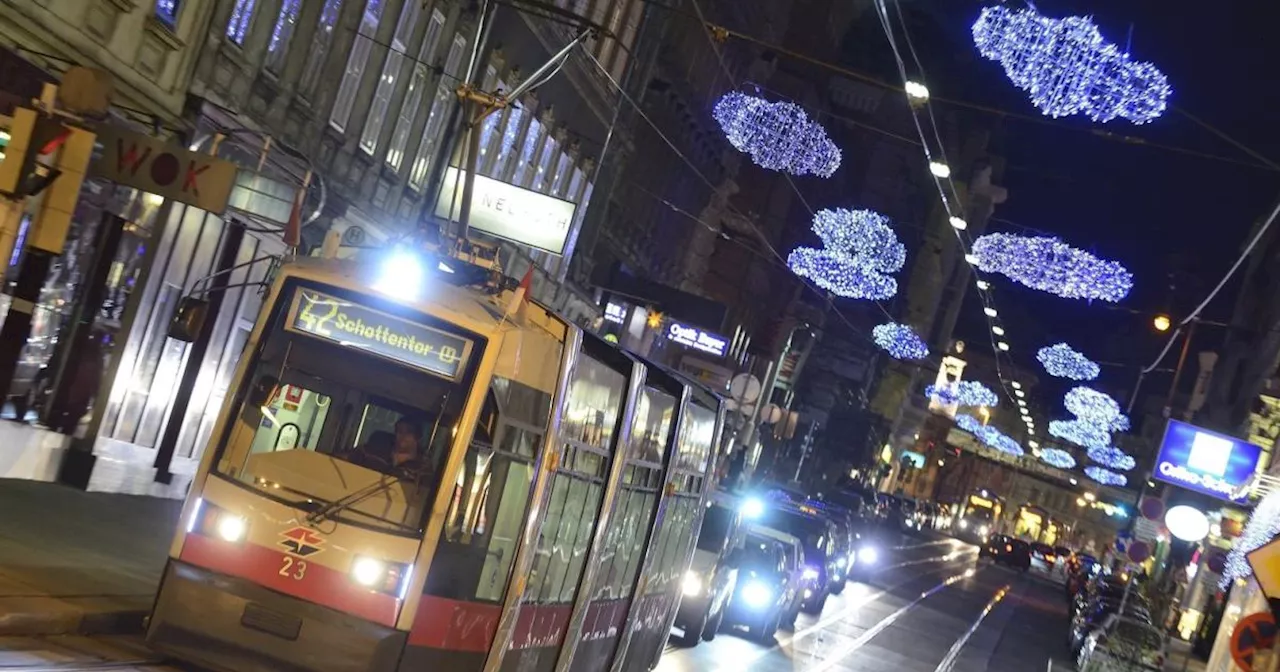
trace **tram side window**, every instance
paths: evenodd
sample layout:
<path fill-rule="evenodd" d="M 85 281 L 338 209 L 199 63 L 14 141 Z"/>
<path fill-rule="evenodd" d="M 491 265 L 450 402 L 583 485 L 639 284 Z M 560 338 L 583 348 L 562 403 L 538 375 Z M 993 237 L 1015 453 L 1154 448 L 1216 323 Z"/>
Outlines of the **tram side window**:
<path fill-rule="evenodd" d="M 695 521 L 694 516 L 700 501 L 696 497 L 677 496 L 669 503 L 666 512 L 666 519 L 656 542 L 654 563 L 652 567 L 651 577 L 647 587 L 646 594 L 665 592 L 679 573 L 679 566 L 683 560 Z"/>
<path fill-rule="evenodd" d="M 526 597 L 527 601 L 561 603 L 573 601 L 599 514 L 603 485 L 607 474 L 608 460 L 627 382 L 626 376 L 588 356 L 583 356 L 576 365 L 565 404 L 561 432 L 564 442 L 561 462 L 551 482 L 549 506 L 540 530 Z"/>
<path fill-rule="evenodd" d="M 507 378 L 495 377 L 453 490 L 441 542 L 428 579 L 427 593 L 438 596 L 466 600 L 500 601 L 506 590 L 520 535 L 528 508 L 534 472 L 534 460 L 542 443 L 550 413 L 551 395 Z"/>

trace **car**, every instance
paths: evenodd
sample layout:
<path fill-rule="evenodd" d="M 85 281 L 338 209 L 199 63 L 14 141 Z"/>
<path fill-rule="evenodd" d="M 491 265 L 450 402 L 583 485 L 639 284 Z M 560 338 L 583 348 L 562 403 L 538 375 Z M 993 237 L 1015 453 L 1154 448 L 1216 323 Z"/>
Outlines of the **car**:
<path fill-rule="evenodd" d="M 795 587 L 791 583 L 791 569 L 788 565 L 783 543 L 769 535 L 748 533 L 739 570 L 739 579 L 727 606 L 722 628 L 726 630 L 736 626 L 744 626 L 751 638 L 761 642 L 771 641 L 787 615 Z"/>
<path fill-rule="evenodd" d="M 737 566 L 740 561 L 744 534 L 739 498 L 723 492 L 717 492 L 711 496 L 704 514 L 691 563 L 682 580 L 682 596 L 674 625 L 684 633 L 675 639 L 678 644 L 689 647 L 696 646 L 701 640 L 712 641 L 718 631 L 724 614 L 724 608 L 732 594 L 737 580 Z"/>
<path fill-rule="evenodd" d="M 1030 570 L 1032 552 L 1029 544 L 1022 540 L 1005 537 L 1003 543 L 995 544 L 989 544 L 990 549 L 988 555 L 996 564 L 1002 564 L 1025 571 Z"/>
<path fill-rule="evenodd" d="M 819 588 L 817 577 L 806 577 L 804 571 L 806 567 L 804 545 L 799 539 L 792 535 L 762 526 L 753 525 L 748 528 L 751 534 L 772 538 L 783 544 L 784 562 L 789 573 L 787 590 L 790 596 L 790 601 L 784 608 L 781 627 L 789 630 L 794 628 L 804 600 L 811 598 Z"/>
<path fill-rule="evenodd" d="M 1075 616 L 1070 623 L 1068 637 L 1068 645 L 1070 653 L 1073 657 L 1078 653 L 1086 638 L 1095 630 L 1104 626 L 1109 618 L 1118 612 L 1120 608 L 1120 601 L 1112 599 L 1093 602 Z M 1126 601 L 1124 609 L 1126 617 L 1148 624 L 1152 624 L 1149 611 L 1137 601 Z"/>
<path fill-rule="evenodd" d="M 801 511 L 819 514 L 831 521 L 836 528 L 837 533 L 834 545 L 834 565 L 830 577 L 832 594 L 838 595 L 842 593 L 846 582 L 857 564 L 860 554 L 864 561 L 874 561 L 875 551 L 865 549 L 871 548 L 870 542 L 864 542 L 858 522 L 850 510 L 837 504 L 816 500 L 807 500 L 798 507 Z"/>
<path fill-rule="evenodd" d="M 1078 592 L 1070 605 L 1070 616 L 1073 617 L 1093 602 L 1101 600 L 1118 600 L 1132 601 L 1139 605 L 1149 609 L 1149 603 L 1145 596 L 1135 590 L 1128 590 L 1128 596 L 1125 595 L 1128 582 L 1112 575 L 1099 575 L 1082 590 Z"/>
<path fill-rule="evenodd" d="M 1004 545 L 1012 541 L 1011 537 L 1001 534 L 993 534 L 988 537 L 985 543 L 981 544 L 979 548 L 979 558 L 989 558 L 994 557 L 996 548 Z"/>
<path fill-rule="evenodd" d="M 1066 563 L 1074 556 L 1074 552 L 1067 547 L 1063 546 L 1056 546 L 1054 549 L 1055 554 L 1061 562 Z"/>
<path fill-rule="evenodd" d="M 834 524 L 825 517 L 816 513 L 806 512 L 782 502 L 770 502 L 752 522 L 799 538 L 804 547 L 805 563 L 803 574 L 805 579 L 816 581 L 817 589 L 802 602 L 801 609 L 806 614 L 820 614 L 831 592 L 832 578 L 836 569 L 836 545 L 838 532 Z"/>
<path fill-rule="evenodd" d="M 1053 547 L 1045 543 L 1031 543 L 1033 558 L 1038 560 L 1046 565 L 1046 569 L 1050 570 L 1055 567 L 1057 560 L 1057 555 Z"/>
<path fill-rule="evenodd" d="M 1080 649 L 1076 659 L 1076 667 L 1079 672 L 1142 672 L 1163 670 L 1166 646 L 1165 638 L 1157 628 L 1132 618 L 1121 618 L 1112 614 L 1103 626 L 1090 632 Z"/>

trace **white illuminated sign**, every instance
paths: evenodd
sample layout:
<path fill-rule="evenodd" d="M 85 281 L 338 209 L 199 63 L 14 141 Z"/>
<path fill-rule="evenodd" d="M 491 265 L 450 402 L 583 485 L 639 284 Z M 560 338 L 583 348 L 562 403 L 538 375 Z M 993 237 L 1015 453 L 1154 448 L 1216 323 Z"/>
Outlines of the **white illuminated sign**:
<path fill-rule="evenodd" d="M 678 344 L 716 356 L 724 356 L 727 346 L 727 339 L 716 334 L 693 327 L 672 322 L 668 329 L 667 336 L 669 340 Z"/>
<path fill-rule="evenodd" d="M 564 253 L 576 208 L 574 203 L 519 187 L 481 175 L 476 174 L 469 223 L 469 228 L 559 255 Z M 455 203 L 459 170 L 448 167 L 434 214 L 440 218 L 456 220 L 460 206 Z"/>
<path fill-rule="evenodd" d="M 626 311 L 624 307 L 610 302 L 606 304 L 604 315 L 605 320 L 618 324 L 624 324 L 625 320 Z"/>
<path fill-rule="evenodd" d="M 1171 534 L 1178 539 L 1194 542 L 1203 539 L 1209 532 L 1210 524 L 1205 514 L 1192 507 L 1183 505 L 1171 507 L 1165 515 L 1165 524 Z"/>

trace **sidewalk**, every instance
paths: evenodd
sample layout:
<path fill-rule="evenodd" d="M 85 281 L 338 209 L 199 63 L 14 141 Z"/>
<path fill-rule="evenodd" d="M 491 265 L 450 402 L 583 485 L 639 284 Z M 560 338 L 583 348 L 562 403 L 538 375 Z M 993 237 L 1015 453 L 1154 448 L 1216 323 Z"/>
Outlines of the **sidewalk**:
<path fill-rule="evenodd" d="M 1203 672 L 1207 669 L 1207 665 L 1192 654 L 1190 643 L 1176 639 L 1170 639 L 1168 647 L 1168 657 L 1163 669 L 1169 672 Z"/>
<path fill-rule="evenodd" d="M 126 633 L 139 631 L 163 569 L 182 504 L 180 500 L 80 491 L 56 484 L 0 478 L 0 635 Z"/>

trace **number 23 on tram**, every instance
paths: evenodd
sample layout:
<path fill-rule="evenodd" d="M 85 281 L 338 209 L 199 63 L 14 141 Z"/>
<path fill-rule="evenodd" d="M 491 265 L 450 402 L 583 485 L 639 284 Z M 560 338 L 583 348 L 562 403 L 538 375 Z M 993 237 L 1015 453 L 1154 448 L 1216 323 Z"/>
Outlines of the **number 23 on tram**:
<path fill-rule="evenodd" d="M 653 667 L 666 643 L 703 510 L 723 416 L 720 399 L 694 384 L 611 345 L 531 302 L 514 311 L 510 294 L 451 284 L 444 268 L 400 250 L 376 265 L 306 258 L 283 266 L 272 285 L 192 484 L 147 629 L 147 640 L 155 649 L 205 667 L 229 671 L 596 670 L 644 671 Z"/>

